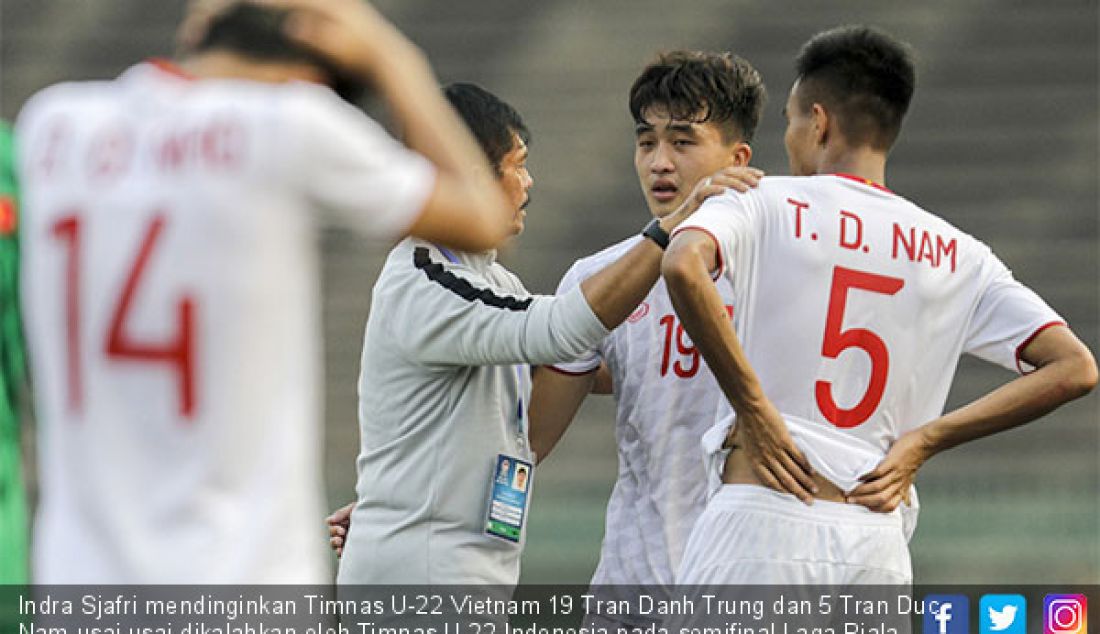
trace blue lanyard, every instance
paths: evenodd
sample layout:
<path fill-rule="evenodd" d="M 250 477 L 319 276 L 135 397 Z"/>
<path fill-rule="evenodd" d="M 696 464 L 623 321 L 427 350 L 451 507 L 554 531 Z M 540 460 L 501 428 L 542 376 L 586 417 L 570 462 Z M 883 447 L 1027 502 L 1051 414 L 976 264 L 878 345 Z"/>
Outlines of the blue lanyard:
<path fill-rule="evenodd" d="M 458 264 L 460 263 L 457 257 L 454 253 L 444 247 L 438 245 L 434 245 L 446 259 L 450 262 L 454 264 Z"/>
<path fill-rule="evenodd" d="M 523 376 L 527 365 L 517 365 L 512 367 L 514 367 L 517 379 L 517 406 L 516 421 L 518 433 L 521 439 L 526 439 L 526 422 L 524 414 L 523 396 L 524 384 Z"/>

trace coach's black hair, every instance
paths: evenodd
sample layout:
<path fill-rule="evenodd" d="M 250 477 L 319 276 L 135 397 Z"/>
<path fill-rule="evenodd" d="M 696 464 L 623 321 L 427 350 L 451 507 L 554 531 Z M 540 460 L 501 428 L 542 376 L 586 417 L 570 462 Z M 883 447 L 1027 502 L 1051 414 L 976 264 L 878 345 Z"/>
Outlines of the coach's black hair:
<path fill-rule="evenodd" d="M 197 53 L 219 50 L 233 53 L 252 60 L 260 61 L 308 63 L 318 67 L 329 77 L 330 85 L 339 95 L 349 101 L 357 101 L 365 88 L 360 82 L 351 80 L 332 66 L 326 59 L 287 38 L 284 29 L 284 23 L 290 11 L 279 7 L 262 6 L 248 2 L 240 2 L 214 18 L 203 36 L 190 52 Z"/>
<path fill-rule="evenodd" d="M 461 117 L 474 135 L 493 168 L 499 174 L 503 157 L 513 148 L 515 134 L 526 144 L 530 144 L 530 133 L 518 112 L 511 106 L 491 93 L 475 84 L 458 82 L 447 85 L 444 89 L 445 96 Z"/>
<path fill-rule="evenodd" d="M 655 108 L 665 111 L 672 120 L 699 122 L 713 122 L 719 126 L 726 142 L 737 138 L 751 143 L 767 97 L 763 81 L 759 73 L 744 58 L 728 53 L 713 53 L 681 50 L 663 53 L 643 69 L 630 90 L 629 105 L 631 114 L 636 124 L 645 124 L 645 115 Z"/>
<path fill-rule="evenodd" d="M 915 85 L 915 66 L 908 46 L 882 31 L 866 26 L 843 26 L 817 34 L 803 46 L 796 60 L 796 69 L 799 82 L 800 106 L 805 111 L 816 102 L 837 113 L 839 130 L 851 144 L 864 144 L 887 151 L 896 140 L 913 94 Z"/>

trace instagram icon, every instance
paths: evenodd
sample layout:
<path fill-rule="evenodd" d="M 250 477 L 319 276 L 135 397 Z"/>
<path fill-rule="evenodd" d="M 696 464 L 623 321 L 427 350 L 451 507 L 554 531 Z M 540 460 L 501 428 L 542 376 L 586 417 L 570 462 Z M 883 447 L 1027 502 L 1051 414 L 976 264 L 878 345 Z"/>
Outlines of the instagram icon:
<path fill-rule="evenodd" d="M 1085 595 L 1075 594 L 1051 594 L 1044 597 L 1044 634 L 1087 634 L 1087 603 Z"/>

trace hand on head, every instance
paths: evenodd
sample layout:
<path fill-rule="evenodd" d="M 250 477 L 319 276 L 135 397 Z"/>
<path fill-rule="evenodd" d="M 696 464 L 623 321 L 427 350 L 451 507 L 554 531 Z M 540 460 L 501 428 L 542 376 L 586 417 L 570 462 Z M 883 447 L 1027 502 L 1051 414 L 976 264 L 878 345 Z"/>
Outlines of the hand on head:
<path fill-rule="evenodd" d="M 365 79 L 372 78 L 383 61 L 407 51 L 415 50 L 415 46 L 369 3 L 362 0 L 247 0 L 263 6 L 270 6 L 288 10 L 292 13 L 287 22 L 287 38 L 323 56 L 338 69 L 352 76 Z"/>
<path fill-rule="evenodd" d="M 183 19 L 177 31 L 176 40 L 178 49 L 182 52 L 190 51 L 202 40 L 214 19 L 229 8 L 247 0 L 190 0 Z"/>
<path fill-rule="evenodd" d="M 352 78 L 369 80 L 375 76 L 382 62 L 415 50 L 415 46 L 365 0 L 191 0 L 177 33 L 178 51 L 183 54 L 190 52 L 201 42 L 216 19 L 227 11 L 242 4 L 251 4 L 290 12 L 286 22 L 286 38 L 312 51 L 328 61 L 336 69 Z"/>

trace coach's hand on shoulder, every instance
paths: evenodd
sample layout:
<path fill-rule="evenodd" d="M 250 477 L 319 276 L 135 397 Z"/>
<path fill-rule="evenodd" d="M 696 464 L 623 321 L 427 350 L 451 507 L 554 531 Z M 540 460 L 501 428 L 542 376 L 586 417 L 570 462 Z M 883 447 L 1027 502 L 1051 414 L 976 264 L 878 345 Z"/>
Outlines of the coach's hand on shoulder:
<path fill-rule="evenodd" d="M 752 408 L 738 407 L 734 436 L 727 439 L 727 446 L 734 444 L 744 449 L 754 474 L 761 484 L 778 491 L 792 494 L 808 505 L 812 504 L 818 489 L 813 480 L 814 472 L 809 462 L 794 443 L 779 412 L 769 400 L 765 400 Z"/>
<path fill-rule="evenodd" d="M 918 428 L 903 435 L 893 444 L 882 461 L 876 468 L 859 478 L 863 482 L 847 495 L 847 502 L 861 505 L 873 511 L 887 513 L 897 508 L 903 502 L 910 503 L 910 490 L 918 470 L 933 454 L 923 432 L 923 428 Z"/>
<path fill-rule="evenodd" d="M 350 529 L 351 515 L 355 502 L 352 502 L 338 509 L 325 519 L 330 535 L 330 546 L 335 553 L 337 557 L 342 556 L 343 549 L 348 531 Z"/>
<path fill-rule="evenodd" d="M 754 167 L 746 166 L 724 168 L 698 182 L 690 194 L 676 211 L 662 219 L 661 223 L 662 227 L 666 232 L 670 232 L 678 225 L 697 211 L 704 201 L 713 196 L 719 195 L 730 189 L 743 193 L 757 186 L 764 175 L 763 171 Z"/>

